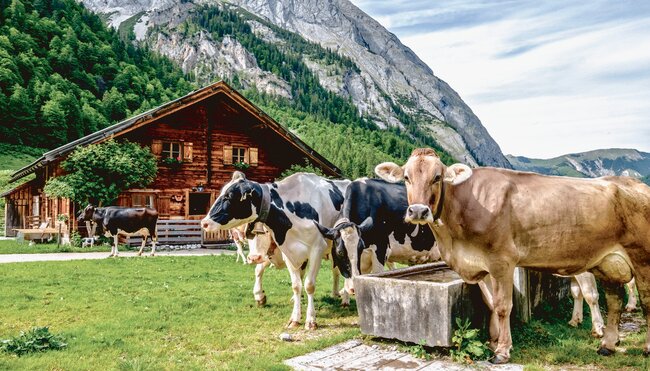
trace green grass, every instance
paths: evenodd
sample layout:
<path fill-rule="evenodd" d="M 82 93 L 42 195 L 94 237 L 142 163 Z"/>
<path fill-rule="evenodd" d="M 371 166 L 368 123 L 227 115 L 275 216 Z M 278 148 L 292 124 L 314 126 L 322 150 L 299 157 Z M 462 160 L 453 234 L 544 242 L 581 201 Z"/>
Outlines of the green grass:
<path fill-rule="evenodd" d="M 103 245 L 96 245 L 92 247 L 80 248 L 69 246 L 61 246 L 57 248 L 56 242 L 52 243 L 37 243 L 30 246 L 29 241 L 7 240 L 0 240 L 0 254 L 25 254 L 46 253 L 69 252 L 101 252 L 105 251 L 107 252 L 111 251 L 111 247 Z M 125 251 L 125 247 L 121 247 L 119 251 Z"/>
<path fill-rule="evenodd" d="M 328 297 L 331 286 L 331 271 L 326 261 L 319 275 L 316 298 L 318 330 L 311 332 L 300 329 L 290 331 L 297 340 L 291 343 L 279 341 L 279 334 L 286 331 L 285 327 L 291 312 L 291 293 L 289 276 L 286 270 L 269 269 L 265 274 L 265 289 L 268 299 L 267 307 L 257 308 L 252 296 L 253 267 L 235 263 L 234 256 L 127 258 L 84 261 L 0 264 L 2 283 L 0 291 L 0 339 L 10 338 L 35 326 L 49 326 L 50 332 L 63 335 L 69 346 L 64 350 L 18 357 L 0 353 L 0 369 L 116 369 L 120 370 L 201 369 L 284 369 L 283 360 L 337 343 L 358 336 L 356 308 L 341 309 L 338 301 Z"/>
<path fill-rule="evenodd" d="M 340 308 L 338 299 L 330 299 L 331 278 L 330 263 L 326 262 L 319 275 L 316 298 L 318 330 L 311 332 L 301 329 L 288 331 L 298 340 L 290 343 L 280 341 L 278 337 L 285 329 L 291 311 L 289 275 L 285 270 L 269 269 L 265 274 L 265 288 L 269 304 L 261 309 L 256 306 L 252 297 L 253 267 L 235 263 L 235 256 L 190 257 L 126 258 L 82 261 L 0 264 L 0 276 L 3 280 L 0 292 L 0 339 L 11 338 L 35 326 L 49 326 L 51 333 L 64 336 L 68 347 L 64 350 L 20 357 L 0 353 L 0 369 L 116 369 L 120 370 L 197 369 L 281 369 L 283 360 L 329 346 L 354 337 L 364 338 L 366 342 L 388 345 L 398 344 L 400 349 L 409 350 L 413 347 L 397 342 L 360 336 L 354 302 L 351 309 Z M 597 355 L 599 340 L 591 338 L 588 312 L 584 323 L 576 330 L 565 324 L 571 313 L 565 309 L 572 304 L 568 299 L 564 308 L 549 308 L 529 324 L 513 323 L 512 362 L 525 365 L 527 370 L 570 369 L 626 370 L 649 369 L 650 363 L 641 355 L 646 328 L 621 340 L 619 353 L 609 358 Z M 448 359 L 448 350 L 433 350 L 434 357 Z"/>

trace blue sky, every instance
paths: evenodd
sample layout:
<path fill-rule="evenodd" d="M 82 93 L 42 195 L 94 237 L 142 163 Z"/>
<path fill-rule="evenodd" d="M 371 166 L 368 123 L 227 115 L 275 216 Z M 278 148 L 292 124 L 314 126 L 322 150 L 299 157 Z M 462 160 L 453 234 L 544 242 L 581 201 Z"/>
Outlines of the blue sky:
<path fill-rule="evenodd" d="M 650 1 L 497 1 L 351 0 L 359 7 L 395 34 L 433 69 L 434 74 L 450 84 L 478 116 L 505 153 L 540 158 L 604 148 L 633 148 L 650 153 Z"/>

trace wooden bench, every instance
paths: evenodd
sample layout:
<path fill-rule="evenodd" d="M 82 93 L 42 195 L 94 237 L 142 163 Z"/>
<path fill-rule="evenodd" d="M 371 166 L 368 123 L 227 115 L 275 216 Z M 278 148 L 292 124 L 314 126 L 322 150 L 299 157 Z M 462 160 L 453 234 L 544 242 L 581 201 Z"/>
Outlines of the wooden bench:
<path fill-rule="evenodd" d="M 56 228 L 48 227 L 50 223 L 50 218 L 43 222 L 36 228 L 12 229 L 18 233 L 18 237 L 21 237 L 25 240 L 31 240 L 29 241 L 40 240 L 42 242 L 45 240 L 49 240 L 53 235 L 57 235 L 60 231 Z M 31 220 L 30 223 L 34 223 Z"/>

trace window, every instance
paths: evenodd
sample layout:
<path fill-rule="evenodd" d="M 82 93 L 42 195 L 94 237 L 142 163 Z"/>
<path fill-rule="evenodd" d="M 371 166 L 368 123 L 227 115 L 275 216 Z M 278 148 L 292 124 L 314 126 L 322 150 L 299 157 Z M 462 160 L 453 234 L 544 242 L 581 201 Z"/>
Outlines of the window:
<path fill-rule="evenodd" d="M 246 162 L 245 157 L 246 149 L 241 147 L 233 147 L 232 152 L 232 163 L 241 163 Z"/>
<path fill-rule="evenodd" d="M 163 142 L 162 145 L 162 150 L 161 154 L 163 159 L 166 158 L 171 158 L 175 159 L 182 160 L 181 153 L 181 144 L 178 142 Z"/>
<path fill-rule="evenodd" d="M 211 195 L 210 193 L 189 193 L 189 215 L 206 215 L 208 212 L 211 205 L 210 203 Z"/>
<path fill-rule="evenodd" d="M 135 207 L 144 207 L 155 208 L 154 205 L 154 194 L 135 193 L 133 194 L 132 195 L 132 206 Z"/>

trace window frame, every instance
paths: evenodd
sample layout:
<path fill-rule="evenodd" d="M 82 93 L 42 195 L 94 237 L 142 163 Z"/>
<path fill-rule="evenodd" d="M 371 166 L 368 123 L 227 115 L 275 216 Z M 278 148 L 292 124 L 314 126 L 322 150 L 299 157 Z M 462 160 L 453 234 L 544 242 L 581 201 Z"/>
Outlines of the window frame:
<path fill-rule="evenodd" d="M 232 162 L 233 164 L 238 163 L 248 163 L 246 154 L 248 149 L 246 147 L 232 146 Z"/>
<path fill-rule="evenodd" d="M 146 207 L 156 209 L 155 204 L 156 200 L 155 198 L 155 194 L 151 193 L 143 193 L 137 192 L 131 194 L 131 207 Z M 141 199 L 144 202 L 140 203 Z"/>
<path fill-rule="evenodd" d="M 161 159 L 170 158 L 177 159 L 183 162 L 183 146 L 181 142 L 166 141 L 162 141 L 161 154 Z M 177 146 L 177 151 L 174 150 L 174 146 Z M 178 154 L 174 157 L 175 152 Z"/>

